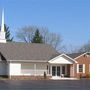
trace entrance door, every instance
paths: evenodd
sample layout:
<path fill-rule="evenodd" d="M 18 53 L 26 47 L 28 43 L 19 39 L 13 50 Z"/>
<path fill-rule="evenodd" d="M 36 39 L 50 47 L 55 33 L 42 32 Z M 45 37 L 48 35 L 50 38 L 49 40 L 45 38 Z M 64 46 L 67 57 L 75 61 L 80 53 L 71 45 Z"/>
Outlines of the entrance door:
<path fill-rule="evenodd" d="M 60 76 L 61 72 L 60 71 L 60 66 L 52 66 L 52 76 Z"/>
<path fill-rule="evenodd" d="M 56 76 L 56 66 L 52 66 L 52 76 Z"/>
<path fill-rule="evenodd" d="M 62 66 L 62 74 L 65 74 L 65 66 Z"/>

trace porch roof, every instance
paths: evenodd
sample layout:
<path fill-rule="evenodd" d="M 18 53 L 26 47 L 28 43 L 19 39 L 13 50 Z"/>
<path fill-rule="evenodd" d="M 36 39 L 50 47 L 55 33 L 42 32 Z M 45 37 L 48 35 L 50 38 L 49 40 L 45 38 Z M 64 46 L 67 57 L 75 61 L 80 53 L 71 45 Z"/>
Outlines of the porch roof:
<path fill-rule="evenodd" d="M 77 63 L 75 60 L 65 54 L 62 54 L 54 58 L 49 61 L 48 62 L 52 64 L 72 64 Z"/>

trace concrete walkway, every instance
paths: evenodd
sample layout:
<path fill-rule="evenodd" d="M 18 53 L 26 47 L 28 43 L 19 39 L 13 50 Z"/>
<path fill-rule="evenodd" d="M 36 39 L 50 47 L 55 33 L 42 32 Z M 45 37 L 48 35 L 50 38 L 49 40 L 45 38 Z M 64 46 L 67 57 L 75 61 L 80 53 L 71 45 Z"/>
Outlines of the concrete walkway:
<path fill-rule="evenodd" d="M 54 76 L 50 79 L 55 80 L 80 80 L 77 78 L 70 78 L 64 77 Z"/>

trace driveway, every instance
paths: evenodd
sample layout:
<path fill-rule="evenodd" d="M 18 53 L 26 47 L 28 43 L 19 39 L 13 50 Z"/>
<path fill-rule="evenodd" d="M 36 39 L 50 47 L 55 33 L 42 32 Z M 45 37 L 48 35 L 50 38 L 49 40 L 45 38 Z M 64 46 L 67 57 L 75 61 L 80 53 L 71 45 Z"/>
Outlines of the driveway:
<path fill-rule="evenodd" d="M 24 80 L 18 81 L 20 80 L 0 80 L 0 90 L 90 90 L 90 80 L 81 80 L 71 81 L 67 81 L 53 80 L 47 80 L 45 81 L 46 80 L 42 81 L 44 80 L 38 81 L 36 81 L 32 80 L 34 81 L 28 80 Z"/>

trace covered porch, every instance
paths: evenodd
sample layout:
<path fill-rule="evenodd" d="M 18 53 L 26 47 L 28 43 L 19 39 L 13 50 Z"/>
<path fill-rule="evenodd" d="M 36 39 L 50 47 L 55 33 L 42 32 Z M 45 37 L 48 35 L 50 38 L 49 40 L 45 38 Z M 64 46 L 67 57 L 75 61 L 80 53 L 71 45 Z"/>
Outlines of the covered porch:
<path fill-rule="evenodd" d="M 65 77 L 70 77 L 70 65 L 68 64 L 54 64 L 50 65 L 50 75 L 52 76 Z"/>
<path fill-rule="evenodd" d="M 57 77 L 61 78 L 70 77 L 68 78 L 73 77 L 74 77 L 74 63 L 76 63 L 73 59 L 64 54 L 62 54 L 60 55 L 49 61 L 50 66 L 49 64 L 50 70 L 50 75 L 53 77 Z"/>

